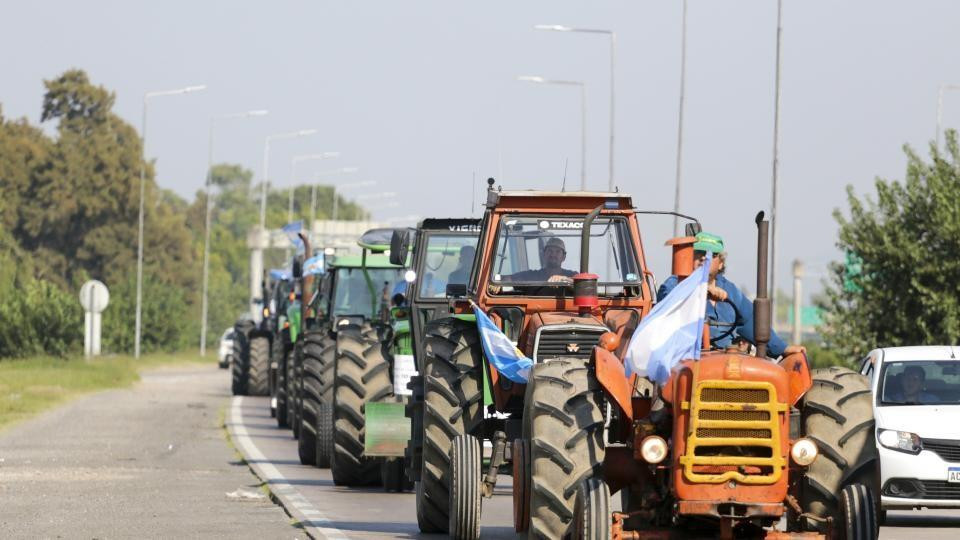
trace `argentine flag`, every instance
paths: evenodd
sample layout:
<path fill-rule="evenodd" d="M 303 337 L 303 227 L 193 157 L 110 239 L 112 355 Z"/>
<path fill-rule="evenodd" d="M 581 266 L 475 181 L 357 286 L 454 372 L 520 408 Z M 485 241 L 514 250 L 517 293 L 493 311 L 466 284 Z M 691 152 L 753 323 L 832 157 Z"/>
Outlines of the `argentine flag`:
<path fill-rule="evenodd" d="M 301 219 L 287 224 L 282 227 L 282 229 L 287 235 L 291 243 L 296 249 L 298 253 L 304 249 L 303 242 L 298 235 L 303 229 L 303 223 Z"/>
<path fill-rule="evenodd" d="M 324 273 L 324 254 L 320 254 L 312 257 L 303 262 L 303 275 L 318 275 Z"/>
<path fill-rule="evenodd" d="M 637 374 L 662 385 L 668 378 L 672 367 L 684 359 L 700 359 L 710 266 L 712 253 L 708 252 L 704 264 L 682 281 L 663 299 L 657 303 L 646 318 L 640 323 L 629 344 L 624 360 L 627 375 Z"/>
<path fill-rule="evenodd" d="M 525 356 L 475 303 L 473 307 L 482 345 L 488 359 L 498 372 L 513 382 L 523 384 L 528 381 L 533 361 Z"/>

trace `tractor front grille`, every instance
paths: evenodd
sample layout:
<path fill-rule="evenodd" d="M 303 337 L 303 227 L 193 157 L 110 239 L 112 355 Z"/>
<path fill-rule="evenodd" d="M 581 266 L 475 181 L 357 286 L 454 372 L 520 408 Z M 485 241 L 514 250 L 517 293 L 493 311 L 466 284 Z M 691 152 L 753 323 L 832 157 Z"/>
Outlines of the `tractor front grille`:
<path fill-rule="evenodd" d="M 721 483 L 733 480 L 746 484 L 772 484 L 778 481 L 786 464 L 780 448 L 780 413 L 787 411 L 787 406 L 777 400 L 776 389 L 770 382 L 719 380 L 708 380 L 697 383 L 691 402 L 684 402 L 681 407 L 689 413 L 690 419 L 685 452 L 679 459 L 685 477 L 689 482 L 704 483 Z"/>
<path fill-rule="evenodd" d="M 539 329 L 536 337 L 533 357 L 536 362 L 540 362 L 551 359 L 563 357 L 590 358 L 594 347 L 598 344 L 600 336 L 609 330 L 602 327 L 558 325 L 556 327 L 546 326 Z"/>

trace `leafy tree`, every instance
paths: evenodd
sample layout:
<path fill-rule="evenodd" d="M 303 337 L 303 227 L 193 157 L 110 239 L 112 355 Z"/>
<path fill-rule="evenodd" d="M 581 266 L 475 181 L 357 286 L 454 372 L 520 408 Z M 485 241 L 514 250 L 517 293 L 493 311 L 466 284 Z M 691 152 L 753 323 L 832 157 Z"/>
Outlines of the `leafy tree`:
<path fill-rule="evenodd" d="M 845 259 L 859 264 L 860 269 L 851 269 L 841 262 L 832 264 L 830 282 L 822 303 L 825 310 L 824 336 L 828 345 L 837 349 L 849 360 L 854 360 L 875 347 L 935 344 L 955 344 L 960 334 L 960 226 L 960 154 L 956 131 L 948 131 L 945 154 L 931 146 L 931 162 L 926 162 L 908 146 L 903 147 L 907 157 L 906 179 L 902 181 L 876 180 L 874 197 L 858 198 L 848 185 L 849 218 L 837 210 L 833 213 L 840 227 L 837 245 L 846 255 Z"/>

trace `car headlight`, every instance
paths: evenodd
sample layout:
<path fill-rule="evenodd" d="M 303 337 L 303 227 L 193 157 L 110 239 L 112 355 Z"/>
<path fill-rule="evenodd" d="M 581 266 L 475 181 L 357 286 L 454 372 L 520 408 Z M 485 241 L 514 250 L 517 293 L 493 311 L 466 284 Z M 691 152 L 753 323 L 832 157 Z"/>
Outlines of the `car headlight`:
<path fill-rule="evenodd" d="M 922 450 L 922 444 L 919 436 L 913 433 L 901 431 L 880 429 L 878 432 L 878 439 L 881 445 L 892 450 L 901 451 L 906 453 L 917 454 Z"/>

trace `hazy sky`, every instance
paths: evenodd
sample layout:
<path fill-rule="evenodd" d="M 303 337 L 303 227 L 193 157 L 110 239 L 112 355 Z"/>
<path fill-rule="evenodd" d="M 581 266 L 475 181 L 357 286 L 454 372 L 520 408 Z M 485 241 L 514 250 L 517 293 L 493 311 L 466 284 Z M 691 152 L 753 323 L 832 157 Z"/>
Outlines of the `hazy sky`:
<path fill-rule="evenodd" d="M 608 40 L 603 36 L 533 31 L 533 24 L 563 24 L 617 31 L 616 184 L 642 208 L 673 208 L 679 78 L 681 1 L 584 2 L 314 1 L 284 2 L 108 1 L 6 2 L 0 8 L 0 99 L 5 117 L 39 118 L 44 80 L 76 66 L 117 94 L 117 112 L 139 128 L 144 92 L 206 83 L 207 92 L 150 101 L 147 153 L 158 160 L 159 183 L 191 198 L 205 175 L 210 116 L 263 107 L 271 111 L 268 117 L 221 123 L 216 135 L 215 160 L 243 163 L 260 177 L 265 135 L 313 127 L 319 135 L 272 145 L 270 175 L 278 186 L 290 184 L 292 155 L 340 150 L 341 159 L 302 164 L 300 182 L 316 171 L 342 166 L 360 166 L 361 172 L 340 181 L 377 180 L 377 190 L 399 192 L 401 207 L 374 211 L 375 217 L 466 215 L 470 211 L 472 174 L 476 172 L 478 191 L 487 176 L 496 176 L 505 189 L 558 188 L 568 159 L 568 186 L 578 186 L 580 166 L 579 96 L 574 88 L 516 82 L 520 74 L 586 81 L 588 97 L 587 170 L 589 188 L 607 186 L 609 117 Z M 960 2 L 784 0 L 781 197 L 778 285 L 787 290 L 791 260 L 801 258 L 816 272 L 837 256 L 832 209 L 845 206 L 844 185 L 868 193 L 875 177 L 902 178 L 906 164 L 900 147 L 906 142 L 925 151 L 935 134 L 937 88 L 942 82 L 960 82 Z M 682 211 L 698 216 L 706 229 L 724 236 L 730 256 L 730 277 L 740 284 L 755 285 L 755 211 L 770 207 L 776 1 L 690 0 Z M 668 272 L 665 240 L 672 232 L 669 218 L 643 219 L 648 260 L 662 281 Z M 960 91 L 946 96 L 944 126 L 960 126 Z M 806 280 L 807 288 L 819 288 L 817 275 Z"/>

